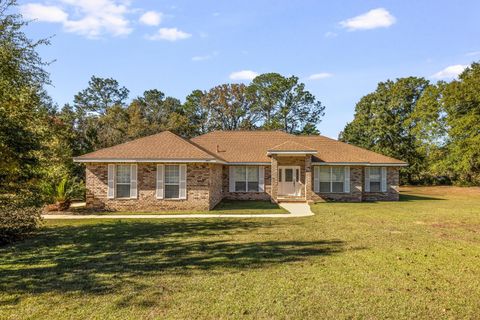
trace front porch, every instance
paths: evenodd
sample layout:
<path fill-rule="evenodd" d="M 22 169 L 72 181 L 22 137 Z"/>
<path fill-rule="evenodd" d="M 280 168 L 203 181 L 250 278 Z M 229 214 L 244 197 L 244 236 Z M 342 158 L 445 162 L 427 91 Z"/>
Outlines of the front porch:
<path fill-rule="evenodd" d="M 306 202 L 310 199 L 310 195 L 312 188 L 311 155 L 303 153 L 304 154 L 287 154 L 283 155 L 275 154 L 271 154 L 271 169 L 272 189 L 271 196 L 273 202 Z"/>

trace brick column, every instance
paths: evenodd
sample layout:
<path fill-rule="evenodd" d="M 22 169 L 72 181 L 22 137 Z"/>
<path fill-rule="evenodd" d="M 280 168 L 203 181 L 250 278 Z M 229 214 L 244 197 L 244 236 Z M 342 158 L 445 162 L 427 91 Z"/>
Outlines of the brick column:
<path fill-rule="evenodd" d="M 313 199 L 312 194 L 313 190 L 312 189 L 312 176 L 311 155 L 306 155 L 305 160 L 305 186 L 306 190 L 305 195 L 306 200 L 309 201 Z"/>
<path fill-rule="evenodd" d="M 274 203 L 278 202 L 277 201 L 278 187 L 278 165 L 277 156 L 272 154 L 271 159 L 271 201 Z"/>

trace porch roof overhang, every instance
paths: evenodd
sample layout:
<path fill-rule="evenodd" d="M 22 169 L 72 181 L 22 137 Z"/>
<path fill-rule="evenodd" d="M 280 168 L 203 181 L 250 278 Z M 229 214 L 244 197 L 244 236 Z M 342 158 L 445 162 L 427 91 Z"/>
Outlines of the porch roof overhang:
<path fill-rule="evenodd" d="M 275 155 L 292 156 L 302 156 L 310 154 L 311 155 L 317 154 L 317 151 L 309 150 L 297 150 L 293 151 L 287 150 L 268 150 L 267 152 L 267 156 Z"/>

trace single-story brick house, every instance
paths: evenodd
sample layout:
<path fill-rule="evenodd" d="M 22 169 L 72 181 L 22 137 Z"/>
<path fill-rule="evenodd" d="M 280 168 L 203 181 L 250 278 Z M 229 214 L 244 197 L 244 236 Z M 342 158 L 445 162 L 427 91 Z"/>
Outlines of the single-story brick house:
<path fill-rule="evenodd" d="M 313 202 L 331 200 L 356 202 L 365 201 L 398 200 L 399 168 L 408 165 L 402 161 L 322 136 L 298 136 L 278 131 L 215 131 L 188 140 L 167 131 L 100 150 L 73 159 L 86 165 L 87 207 L 110 210 L 149 211 L 176 210 L 210 210 L 223 199 L 286 201 L 302 201 Z"/>

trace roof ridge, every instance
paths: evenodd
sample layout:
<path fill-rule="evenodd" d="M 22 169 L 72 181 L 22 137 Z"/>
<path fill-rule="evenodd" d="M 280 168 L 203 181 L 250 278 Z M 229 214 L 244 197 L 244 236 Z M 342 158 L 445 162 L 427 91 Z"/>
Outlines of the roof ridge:
<path fill-rule="evenodd" d="M 269 149 L 269 150 L 273 150 L 277 148 L 277 147 L 281 147 L 281 146 L 286 144 L 291 143 L 307 148 L 311 150 L 315 150 L 312 147 L 308 146 L 305 145 L 293 140 L 287 140 Z"/>

